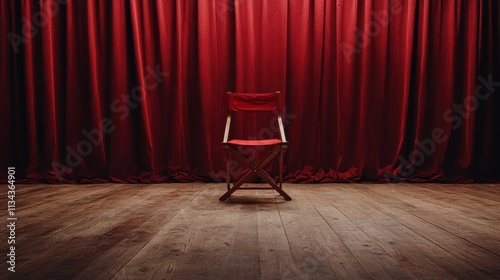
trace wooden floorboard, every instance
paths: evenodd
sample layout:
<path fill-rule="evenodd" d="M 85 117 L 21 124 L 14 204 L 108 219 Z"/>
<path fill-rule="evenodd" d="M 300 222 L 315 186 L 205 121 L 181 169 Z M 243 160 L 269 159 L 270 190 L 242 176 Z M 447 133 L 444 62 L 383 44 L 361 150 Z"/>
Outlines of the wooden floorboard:
<path fill-rule="evenodd" d="M 18 185 L 16 191 L 16 273 L 8 272 L 5 257 L 1 264 L 0 279 L 500 279 L 500 184 L 458 185 L 442 184 L 338 184 L 302 185 L 284 184 L 293 200 L 288 202 L 271 190 L 238 191 L 224 203 L 217 200 L 225 191 L 225 184 L 184 183 L 177 184 Z M 6 226 L 2 226 L 0 252 L 4 256 L 8 253 Z M 7 193 L 0 194 L 0 203 L 6 207 Z"/>

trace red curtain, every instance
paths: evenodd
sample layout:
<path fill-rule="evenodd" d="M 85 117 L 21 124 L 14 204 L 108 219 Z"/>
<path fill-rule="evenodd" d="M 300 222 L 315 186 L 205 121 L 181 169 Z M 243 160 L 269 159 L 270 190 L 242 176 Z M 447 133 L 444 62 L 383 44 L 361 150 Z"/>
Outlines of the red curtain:
<path fill-rule="evenodd" d="M 281 91 L 284 96 L 284 123 L 290 146 L 286 156 L 286 180 L 292 182 L 379 181 L 438 181 L 451 182 L 498 181 L 500 177 L 500 4 L 494 0 L 292 0 L 165 0 L 149 1 L 0 0 L 0 67 L 1 113 L 0 167 L 15 166 L 18 175 L 31 182 L 121 182 L 216 181 L 224 178 L 224 153 L 221 146 L 227 106 L 226 91 Z M 246 127 L 264 136 L 273 133 L 273 123 L 265 130 L 259 130 L 255 121 Z"/>

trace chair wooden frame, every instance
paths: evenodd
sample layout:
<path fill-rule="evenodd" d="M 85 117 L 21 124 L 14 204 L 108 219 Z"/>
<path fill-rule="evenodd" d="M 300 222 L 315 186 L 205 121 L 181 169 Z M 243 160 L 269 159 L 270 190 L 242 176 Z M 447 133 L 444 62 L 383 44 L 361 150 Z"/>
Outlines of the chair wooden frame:
<path fill-rule="evenodd" d="M 293 199 L 283 190 L 282 181 L 283 183 L 283 157 L 288 147 L 281 115 L 277 107 L 271 110 L 264 109 L 259 111 L 273 111 L 277 116 L 280 134 L 281 139 L 261 140 L 229 140 L 230 129 L 231 127 L 232 110 L 230 105 L 229 107 L 222 146 L 226 152 L 226 174 L 227 192 L 218 199 L 223 201 L 230 197 L 235 191 L 240 190 L 271 189 L 275 190 L 288 201 Z M 238 147 L 242 145 L 249 146 L 272 146 L 271 150 L 260 162 L 256 163 L 244 155 Z M 231 155 L 233 155 L 250 170 L 244 174 L 239 181 L 235 182 L 231 188 L 231 182 L 230 165 Z M 263 168 L 277 156 L 279 156 L 279 178 L 276 182 Z M 270 185 L 272 188 L 256 187 L 242 187 L 243 184 L 251 180 L 254 176 L 258 176 Z M 228 92 L 228 101 L 231 94 L 245 96 L 245 94 Z M 276 94 L 276 102 L 281 93 L 278 91 L 270 94 Z M 259 98 L 255 94 L 253 98 Z"/>

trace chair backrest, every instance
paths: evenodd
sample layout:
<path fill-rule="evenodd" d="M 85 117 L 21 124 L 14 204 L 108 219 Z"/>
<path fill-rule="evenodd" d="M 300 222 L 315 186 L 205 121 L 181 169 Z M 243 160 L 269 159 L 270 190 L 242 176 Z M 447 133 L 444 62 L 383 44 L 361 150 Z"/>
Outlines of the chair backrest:
<path fill-rule="evenodd" d="M 279 108 L 279 97 L 280 93 L 278 90 L 277 92 L 265 93 L 240 93 L 228 92 L 228 108 L 229 112 L 262 112 L 278 110 Z"/>

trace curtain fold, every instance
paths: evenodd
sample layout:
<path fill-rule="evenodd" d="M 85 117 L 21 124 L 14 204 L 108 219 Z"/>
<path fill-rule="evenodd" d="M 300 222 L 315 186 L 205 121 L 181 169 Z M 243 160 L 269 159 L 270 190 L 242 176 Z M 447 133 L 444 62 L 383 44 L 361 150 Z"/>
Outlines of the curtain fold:
<path fill-rule="evenodd" d="M 363 181 L 386 182 L 488 182 L 500 180 L 500 44 L 500 5 L 495 0 L 348 0 L 248 0 L 168 0 L 146 1 L 5 0 L 0 2 L 0 62 L 1 127 L 4 134 L 0 141 L 0 168 L 15 166 L 22 182 L 123 182 L 222 181 L 225 177 L 225 154 L 221 147 L 227 109 L 226 91 L 281 91 L 283 121 L 290 146 L 285 158 L 285 179 L 290 182 L 344 182 Z M 278 132 L 275 120 L 260 116 L 255 120 L 235 129 L 235 133 L 255 138 L 271 137 Z M 232 161 L 230 170 L 236 178 L 243 167 Z M 268 170 L 276 177 L 278 170 L 274 167 Z M 245 150 L 251 157 L 255 151 Z"/>

